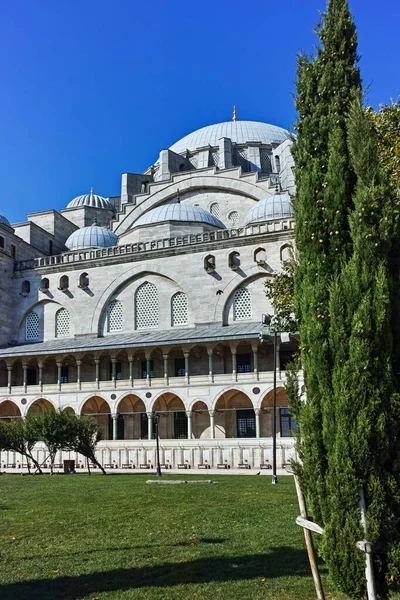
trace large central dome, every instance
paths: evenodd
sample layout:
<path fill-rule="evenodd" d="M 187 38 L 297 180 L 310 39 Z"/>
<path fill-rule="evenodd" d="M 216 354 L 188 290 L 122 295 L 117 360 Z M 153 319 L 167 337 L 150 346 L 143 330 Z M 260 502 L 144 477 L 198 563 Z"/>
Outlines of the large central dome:
<path fill-rule="evenodd" d="M 247 142 L 258 142 L 264 144 L 281 143 L 290 137 L 290 132 L 280 127 L 261 122 L 245 121 L 230 121 L 204 127 L 193 132 L 184 137 L 169 148 L 176 153 L 180 154 L 188 150 L 194 150 L 201 147 L 209 146 L 217 146 L 219 139 L 225 137 L 231 139 L 233 143 L 239 144 L 243 144 Z"/>

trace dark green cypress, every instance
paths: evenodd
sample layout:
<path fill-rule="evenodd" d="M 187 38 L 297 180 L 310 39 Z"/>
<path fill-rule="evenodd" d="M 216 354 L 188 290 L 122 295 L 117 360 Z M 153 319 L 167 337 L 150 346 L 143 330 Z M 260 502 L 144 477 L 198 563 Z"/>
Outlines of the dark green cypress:
<path fill-rule="evenodd" d="M 308 399 L 302 410 L 300 418 L 301 436 L 298 446 L 303 465 L 302 482 L 308 494 L 315 520 L 325 523 L 328 517 L 328 509 L 324 500 L 327 494 L 325 474 L 328 468 L 327 448 L 331 443 L 335 422 L 326 416 L 333 402 L 332 377 L 332 359 L 329 344 L 329 289 L 333 280 L 351 251 L 348 216 L 351 209 L 355 178 L 350 162 L 346 131 L 346 123 L 352 98 L 361 96 L 361 82 L 357 62 L 357 40 L 356 29 L 346 0 L 329 0 L 318 34 L 321 44 L 315 57 L 301 55 L 298 59 L 296 108 L 299 116 L 296 128 L 298 133 L 293 152 L 296 166 L 296 198 L 294 204 L 296 222 L 295 237 L 298 254 L 298 265 L 295 271 L 295 306 L 300 325 L 301 356 Z"/>

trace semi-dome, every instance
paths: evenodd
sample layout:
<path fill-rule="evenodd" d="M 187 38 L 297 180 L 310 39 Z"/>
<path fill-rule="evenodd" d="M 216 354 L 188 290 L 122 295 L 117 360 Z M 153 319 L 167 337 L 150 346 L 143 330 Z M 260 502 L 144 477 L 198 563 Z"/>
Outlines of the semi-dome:
<path fill-rule="evenodd" d="M 67 206 L 67 208 L 74 208 L 84 206 L 88 206 L 101 209 L 109 210 L 113 211 L 114 209 L 113 205 L 105 198 L 93 193 L 93 189 L 91 189 L 89 194 L 81 195 L 73 199 Z"/>
<path fill-rule="evenodd" d="M 288 194 L 278 194 L 269 196 L 256 203 L 248 212 L 245 221 L 245 225 L 281 219 L 292 218 L 293 216 L 293 209 L 291 199 Z"/>
<path fill-rule="evenodd" d="M 286 130 L 277 126 L 261 122 L 247 121 L 240 121 L 236 120 L 216 124 L 204 127 L 193 132 L 185 136 L 170 147 L 171 150 L 179 154 L 189 150 L 194 150 L 201 147 L 209 146 L 217 146 L 219 139 L 223 137 L 230 138 L 234 144 L 243 144 L 247 142 L 257 142 L 264 144 L 281 143 L 290 137 L 290 133 Z"/>
<path fill-rule="evenodd" d="M 70 250 L 75 250 L 93 248 L 99 248 L 117 246 L 117 235 L 105 227 L 94 224 L 93 225 L 82 228 L 72 233 L 65 242 L 65 246 Z"/>
<path fill-rule="evenodd" d="M 10 223 L 6 217 L 0 214 L 0 224 L 4 224 L 10 226 Z"/>
<path fill-rule="evenodd" d="M 224 225 L 221 221 L 206 210 L 200 207 L 177 202 L 179 203 L 168 204 L 159 206 L 147 212 L 138 218 L 138 220 L 133 224 L 133 228 L 152 225 L 167 222 L 191 222 L 204 223 L 221 229 L 225 229 Z"/>

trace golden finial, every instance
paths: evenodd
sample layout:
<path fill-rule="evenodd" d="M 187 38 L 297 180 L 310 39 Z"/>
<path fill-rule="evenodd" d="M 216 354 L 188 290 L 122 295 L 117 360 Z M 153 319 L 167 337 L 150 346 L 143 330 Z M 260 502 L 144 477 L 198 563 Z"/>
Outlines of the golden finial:
<path fill-rule="evenodd" d="M 237 117 L 236 106 L 234 106 L 233 111 L 233 116 L 232 120 L 235 121 L 237 121 Z"/>

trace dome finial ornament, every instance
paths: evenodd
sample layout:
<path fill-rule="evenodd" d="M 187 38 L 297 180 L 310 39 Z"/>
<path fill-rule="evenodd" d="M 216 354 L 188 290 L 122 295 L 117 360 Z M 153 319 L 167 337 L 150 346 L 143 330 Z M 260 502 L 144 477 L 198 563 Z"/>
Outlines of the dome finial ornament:
<path fill-rule="evenodd" d="M 233 109 L 233 116 L 232 121 L 237 121 L 237 115 L 236 106 L 234 106 Z"/>

